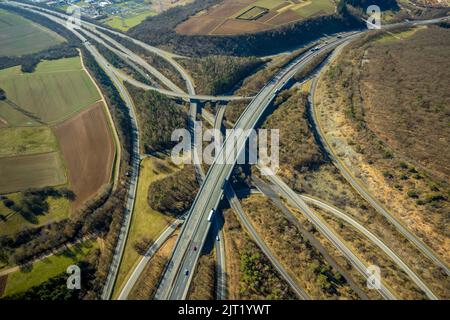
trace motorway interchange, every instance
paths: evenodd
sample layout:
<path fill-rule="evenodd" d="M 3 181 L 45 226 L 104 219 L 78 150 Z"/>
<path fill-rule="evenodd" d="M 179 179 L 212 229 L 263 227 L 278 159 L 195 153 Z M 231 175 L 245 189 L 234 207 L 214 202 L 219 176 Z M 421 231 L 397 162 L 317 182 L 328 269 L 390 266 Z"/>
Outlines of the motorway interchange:
<path fill-rule="evenodd" d="M 326 42 L 317 45 L 311 50 L 307 51 L 286 66 L 253 97 L 220 96 L 220 97 L 196 95 L 194 83 L 188 73 L 176 61 L 173 54 L 151 46 L 121 33 L 83 21 L 79 27 L 67 26 L 68 15 L 26 4 L 10 1 L 8 4 L 20 7 L 45 17 L 70 29 L 82 42 L 118 88 L 128 108 L 132 121 L 134 146 L 130 174 L 129 194 L 125 216 L 108 276 L 104 288 L 103 299 L 110 299 L 112 294 L 123 253 L 133 212 L 140 162 L 142 155 L 139 146 L 139 129 L 132 100 L 120 79 L 124 79 L 124 75 L 113 68 L 108 62 L 88 40 L 92 39 L 103 44 L 126 61 L 133 61 L 145 74 L 150 73 L 167 88 L 149 86 L 129 77 L 125 79 L 144 89 L 155 90 L 172 97 L 190 102 L 190 121 L 192 125 L 198 111 L 197 102 L 204 101 L 227 101 L 241 99 L 250 99 L 249 103 L 234 126 L 236 135 L 226 139 L 218 154 L 228 161 L 212 164 L 206 174 L 200 165 L 195 167 L 201 187 L 190 209 L 182 219 L 178 219 L 166 229 L 148 250 L 126 282 L 119 295 L 119 299 L 126 299 L 148 261 L 174 231 L 181 225 L 180 233 L 167 266 L 163 274 L 156 293 L 156 299 L 170 299 L 177 300 L 186 299 L 201 252 L 211 228 L 216 228 L 218 234 L 216 244 L 218 252 L 218 283 L 216 296 L 220 299 L 226 299 L 225 257 L 218 219 L 222 219 L 219 208 L 222 199 L 226 198 L 239 217 L 241 221 L 280 274 L 287 282 L 300 299 L 309 299 L 308 295 L 296 282 L 276 259 L 258 235 L 247 218 L 231 185 L 228 181 L 233 171 L 237 155 L 244 150 L 248 137 L 246 129 L 252 129 L 257 126 L 261 117 L 281 90 L 289 85 L 291 78 L 310 63 L 315 56 L 344 46 L 364 32 L 360 31 L 328 37 Z M 386 244 L 345 213 L 321 201 L 304 195 L 300 196 L 287 186 L 276 174 L 272 173 L 267 176 L 269 180 L 277 189 L 272 191 L 279 194 L 295 207 L 305 214 L 324 236 L 329 239 L 357 270 L 365 277 L 369 276 L 365 265 L 315 213 L 309 208 L 308 203 L 320 206 L 325 210 L 351 224 L 394 260 L 397 264 L 426 295 L 430 299 L 438 299 L 431 289 Z M 450 271 L 447 265 L 426 245 L 412 233 L 372 196 L 360 182 L 355 178 L 336 155 L 322 133 L 316 119 L 313 119 L 319 137 L 328 155 L 343 176 L 362 197 L 370 203 L 377 212 L 387 218 L 405 238 L 411 242 L 426 256 L 450 276 Z M 187 92 L 177 86 L 173 82 L 135 53 L 103 31 L 126 39 L 167 61 L 177 70 L 185 81 Z M 382 281 L 378 290 L 382 298 L 392 300 L 397 298 Z M 221 127 L 225 106 L 219 110 L 213 123 L 215 127 Z M 407 22 L 395 25 L 413 25 L 435 23 L 446 18 L 425 21 Z M 314 108 L 313 99 L 317 78 L 314 79 L 310 95 L 310 105 Z M 223 147 L 229 139 L 235 139 L 236 143 L 232 149 Z M 198 155 L 195 144 L 192 153 Z"/>

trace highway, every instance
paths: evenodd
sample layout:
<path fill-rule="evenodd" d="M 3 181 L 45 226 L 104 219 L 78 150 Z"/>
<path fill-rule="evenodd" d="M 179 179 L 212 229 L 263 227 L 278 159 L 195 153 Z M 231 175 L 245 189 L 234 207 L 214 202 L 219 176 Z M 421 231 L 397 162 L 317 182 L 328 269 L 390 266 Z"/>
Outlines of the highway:
<path fill-rule="evenodd" d="M 311 196 L 303 195 L 299 196 L 306 202 L 314 205 L 324 210 L 349 224 L 370 240 L 374 244 L 378 247 L 396 263 L 412 280 L 427 296 L 430 300 L 438 300 L 438 298 L 426 284 L 422 281 L 420 277 L 407 266 L 400 257 L 399 257 L 381 240 L 349 215 L 331 205 Z"/>
<path fill-rule="evenodd" d="M 275 96 L 286 84 L 298 70 L 308 64 L 317 53 L 335 47 L 355 35 L 351 34 L 341 39 L 330 40 L 329 44 L 323 46 L 319 51 L 306 53 L 292 62 L 277 74 L 275 78 L 263 88 L 247 107 L 236 122 L 235 129 L 244 129 L 234 131 L 225 141 L 216 159 L 211 166 L 190 210 L 188 218 L 182 229 L 163 279 L 157 291 L 156 298 L 161 299 L 185 299 L 194 270 L 200 254 L 199 250 L 193 250 L 194 247 L 202 247 L 210 227 L 210 223 L 207 218 L 211 210 L 217 208 L 223 193 L 223 186 L 230 176 L 233 169 L 236 158 L 233 154 L 239 154 L 243 149 L 250 133 L 246 129 L 253 129 L 260 118 Z M 217 159 L 225 159 L 218 163 Z"/>
<path fill-rule="evenodd" d="M 343 241 L 336 233 L 332 231 L 328 224 L 310 209 L 308 205 L 304 202 L 302 198 L 298 195 L 284 183 L 284 181 L 274 174 L 269 174 L 265 176 L 270 182 L 277 186 L 282 196 L 286 198 L 288 202 L 302 212 L 327 239 L 341 252 L 362 276 L 368 279 L 370 275 L 367 270 L 367 266 L 349 249 Z M 396 300 L 396 297 L 384 283 L 383 279 L 381 279 L 380 286 L 377 290 L 384 299 L 391 300 Z M 267 168 L 262 168 L 262 170 L 271 170 Z"/>
<path fill-rule="evenodd" d="M 126 300 L 131 291 L 135 285 L 141 274 L 152 257 L 175 231 L 179 227 L 183 221 L 182 219 L 177 219 L 168 226 L 154 242 L 149 248 L 145 254 L 140 260 L 130 276 L 121 290 L 117 300 Z"/>
<path fill-rule="evenodd" d="M 217 106 L 218 110 L 217 109 L 216 115 L 214 121 L 214 129 L 219 130 L 222 134 L 222 135 L 224 134 L 223 130 L 224 128 L 223 124 L 223 120 L 226 109 L 226 105 L 225 104 L 221 104 Z"/>
<path fill-rule="evenodd" d="M 378 247 L 398 265 L 411 279 L 427 296 L 430 300 L 438 300 L 438 298 L 427 285 L 423 282 L 419 276 L 406 265 L 401 258 L 396 255 L 386 244 L 362 225 L 350 216 L 338 209 L 326 203 L 319 199 L 305 195 L 300 195 L 298 196 L 306 202 L 314 205 L 324 210 L 338 218 L 341 219 L 349 224 L 366 237 L 374 244 Z M 285 189 L 289 188 L 291 193 L 295 192 L 286 185 L 280 183 L 281 179 L 277 177 L 277 179 L 269 178 L 278 188 L 281 193 L 287 198 L 289 196 Z"/>
<path fill-rule="evenodd" d="M 299 299 L 306 300 L 310 300 L 309 295 L 299 286 L 297 282 L 281 264 L 261 238 L 257 232 L 254 228 L 252 224 L 247 218 L 237 197 L 231 185 L 227 181 L 225 188 L 225 194 L 232 208 L 236 213 L 244 227 L 248 231 L 250 235 L 266 256 L 284 280 L 288 283 L 295 293 Z"/>
<path fill-rule="evenodd" d="M 197 262 L 200 250 L 191 251 L 194 244 L 200 248 L 203 244 L 210 226 L 205 217 L 211 209 L 216 208 L 223 193 L 222 187 L 229 177 L 234 165 L 233 159 L 235 159 L 233 151 L 241 152 L 248 137 L 244 134 L 237 134 L 233 137 L 237 142 L 236 148 L 222 148 L 218 155 L 228 160 L 226 165 L 214 163 L 209 170 L 201 189 L 195 200 L 187 222 L 183 227 L 168 268 L 157 294 L 160 298 L 185 299 L 194 269 Z M 285 85 L 292 75 L 310 59 L 316 54 L 308 53 L 287 66 L 274 81 L 266 85 L 252 101 L 238 120 L 235 128 L 253 128 L 261 115 L 279 90 Z M 115 251 L 121 256 L 120 243 L 125 242 L 122 236 L 127 233 L 134 202 L 137 178 L 139 170 L 139 143 L 135 143 L 138 152 L 133 151 L 133 155 L 127 211 L 124 223 L 119 236 L 119 244 Z M 408 239 L 414 243 L 435 262 L 441 266 L 449 275 L 449 269 L 431 250 L 400 225 L 393 223 Z M 134 123 L 135 118 L 131 100 L 123 87 L 113 71 L 108 67 L 108 62 L 104 61 L 99 64 L 103 67 L 118 88 L 130 110 Z M 98 62 L 104 60 L 92 46 L 85 44 L 86 48 L 92 53 Z M 172 60 L 173 56 L 161 50 L 141 43 L 150 48 L 156 53 Z M 333 41 L 328 45 L 321 48 L 317 54 L 325 48 L 342 43 L 345 39 Z M 117 32 L 118 36 L 125 37 L 134 42 L 138 40 L 136 40 Z M 137 127 L 136 122 L 133 132 L 138 142 Z M 385 208 L 377 208 L 377 202 L 369 201 L 378 211 Z M 93 25 L 98 29 L 104 29 L 109 32 L 116 33 L 111 30 Z M 114 258 L 111 270 L 118 266 Z M 439 21 L 443 19 L 432 19 L 429 23 Z M 409 24 L 423 24 L 426 22 L 413 22 Z M 387 215 L 396 221 L 386 210 Z M 109 291 L 106 285 L 105 292 Z M 186 270 L 188 275 L 184 276 Z"/>
<path fill-rule="evenodd" d="M 323 130 L 320 123 L 314 101 L 315 94 L 318 80 L 320 75 L 313 79 L 313 80 L 309 97 L 309 101 L 313 123 L 313 127 L 320 142 L 326 151 L 329 158 L 338 169 L 342 175 L 348 182 L 376 211 L 382 215 L 407 239 L 412 243 L 426 256 L 431 259 L 434 263 L 445 271 L 447 275 L 450 275 L 450 270 L 446 263 L 439 258 L 426 244 L 410 231 L 393 215 L 386 209 L 382 203 L 372 196 L 363 184 L 352 174 L 350 169 L 345 164 L 338 156 L 331 144 L 327 139 L 326 135 Z"/>
<path fill-rule="evenodd" d="M 91 27 L 82 23 L 81 25 L 85 30 L 89 29 L 91 32 L 90 34 L 94 33 L 107 41 L 115 46 L 118 50 L 107 44 L 103 43 L 106 47 L 117 54 L 121 56 L 125 55 L 125 58 L 129 59 L 143 68 L 148 72 L 158 79 L 161 83 L 172 91 L 178 93 L 185 93 L 185 92 L 159 71 L 148 63 L 147 61 L 124 46 L 112 38 L 99 31 L 94 27 Z"/>
<path fill-rule="evenodd" d="M 216 296 L 217 300 L 226 300 L 227 296 L 227 287 L 226 266 L 225 243 L 221 226 L 224 224 L 224 218 L 222 210 L 215 218 L 215 226 L 216 230 L 215 234 L 217 235 L 218 239 L 215 243 L 216 255 Z M 215 116 L 213 125 L 215 130 L 216 129 L 220 130 L 223 139 L 224 133 L 221 131 L 222 127 L 222 123 L 224 112 L 226 108 L 226 105 L 219 105 Z"/>
<path fill-rule="evenodd" d="M 177 93 L 182 94 L 185 92 L 176 85 L 155 68 L 149 64 L 141 57 L 107 35 L 97 30 L 94 25 L 85 21 L 81 21 L 81 26 L 77 26 L 73 23 L 73 27 L 69 29 L 82 29 L 87 35 L 103 45 L 124 59 L 131 61 L 139 65 L 156 78 L 169 89 Z M 44 15 L 48 18 L 50 16 L 54 17 L 59 16 L 61 21 L 63 21 L 66 27 L 67 19 L 71 16 L 54 12 L 56 11 L 47 10 L 42 8 L 20 3 L 20 6 L 38 14 Z M 116 47 L 112 47 L 109 43 L 110 43 Z M 18 2 L 14 2 L 14 4 L 8 3 L 14 5 Z M 41 11 L 49 12 L 47 14 Z M 107 42 L 103 41 L 102 39 L 106 40 Z"/>
<path fill-rule="evenodd" d="M 343 269 L 329 253 L 323 245 L 315 238 L 313 234 L 304 229 L 302 225 L 299 221 L 284 204 L 274 189 L 273 185 L 268 184 L 256 176 L 252 178 L 252 180 L 258 190 L 272 201 L 280 210 L 291 224 L 295 226 L 305 239 L 307 239 L 312 246 L 318 250 L 329 264 L 333 268 L 342 275 L 354 292 L 363 300 L 369 300 L 367 295 L 353 279 L 347 271 Z"/>
<path fill-rule="evenodd" d="M 214 220 L 216 230 L 215 234 L 219 237 L 215 240 L 216 262 L 216 300 L 227 300 L 227 289 L 226 266 L 226 258 L 224 242 L 223 234 L 221 226 L 223 223 L 224 217 L 218 214 Z"/>
<path fill-rule="evenodd" d="M 82 20 L 81 25 L 85 33 L 89 29 L 89 36 L 94 38 L 94 33 L 97 35 L 96 40 L 104 45 L 109 49 L 124 59 L 128 62 L 137 63 L 147 71 L 153 75 L 170 90 L 146 85 L 130 77 L 124 79 L 136 86 L 144 89 L 157 91 L 170 97 L 181 99 L 185 101 L 230 101 L 248 99 L 253 97 L 227 96 L 196 95 L 191 77 L 186 71 L 174 58 L 178 56 L 147 44 L 119 32 L 111 30 L 89 22 Z M 151 52 L 156 54 L 164 59 L 168 62 L 178 71 L 185 81 L 189 94 L 186 93 L 155 68 L 149 64 L 142 58 L 103 32 L 98 31 L 103 30 L 132 42 Z M 55 11 L 46 9 L 32 5 L 14 1 L 6 1 L 5 3 L 27 8 L 36 13 L 46 15 L 42 11 L 48 12 L 51 16 L 59 16 L 64 22 L 71 16 Z M 114 48 L 104 41 L 99 41 L 99 36 L 115 46 Z M 117 75 L 123 77 L 123 73 Z"/>

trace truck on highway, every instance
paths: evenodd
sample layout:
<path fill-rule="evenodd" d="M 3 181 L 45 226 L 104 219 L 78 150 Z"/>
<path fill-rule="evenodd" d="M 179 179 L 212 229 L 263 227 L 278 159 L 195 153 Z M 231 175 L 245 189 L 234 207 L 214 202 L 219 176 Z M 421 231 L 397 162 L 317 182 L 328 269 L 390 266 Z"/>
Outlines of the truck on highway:
<path fill-rule="evenodd" d="M 213 215 L 215 210 L 213 209 L 212 208 L 208 216 L 208 217 L 207 221 L 208 219 L 208 222 L 211 222 Z"/>

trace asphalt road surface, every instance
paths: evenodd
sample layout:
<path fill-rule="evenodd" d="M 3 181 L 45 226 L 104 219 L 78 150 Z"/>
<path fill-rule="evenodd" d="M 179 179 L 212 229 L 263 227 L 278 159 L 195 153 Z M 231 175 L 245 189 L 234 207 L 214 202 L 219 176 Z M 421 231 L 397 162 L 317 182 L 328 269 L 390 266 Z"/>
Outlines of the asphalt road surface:
<path fill-rule="evenodd" d="M 211 224 L 207 219 L 210 211 L 217 208 L 223 194 L 223 186 L 231 175 L 237 155 L 243 150 L 250 133 L 246 130 L 255 127 L 258 121 L 277 93 L 281 90 L 297 71 L 305 66 L 318 54 L 324 51 L 335 47 L 355 35 L 349 35 L 339 39 L 331 39 L 329 44 L 323 46 L 316 52 L 308 52 L 296 59 L 278 73 L 276 77 L 263 88 L 247 107 L 236 123 L 235 129 L 244 129 L 240 130 L 235 130 L 233 134 L 228 137 L 218 154 L 215 162 L 211 166 L 191 208 L 187 221 L 183 226 L 170 261 L 156 295 L 156 299 L 170 299 L 177 300 L 185 298 L 192 280 L 192 276 L 200 254 L 199 250 L 194 250 L 193 247 L 202 248 Z M 224 159 L 225 161 L 216 160 Z"/>

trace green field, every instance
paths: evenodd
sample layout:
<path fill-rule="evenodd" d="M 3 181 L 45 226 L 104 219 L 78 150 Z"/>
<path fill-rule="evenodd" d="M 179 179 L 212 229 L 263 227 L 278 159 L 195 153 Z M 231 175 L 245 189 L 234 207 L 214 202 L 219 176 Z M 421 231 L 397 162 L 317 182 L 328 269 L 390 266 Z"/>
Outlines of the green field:
<path fill-rule="evenodd" d="M 140 175 L 138 183 L 136 201 L 128 238 L 126 244 L 123 258 L 119 270 L 118 276 L 114 290 L 113 297 L 117 296 L 126 278 L 132 271 L 140 256 L 133 247 L 134 242 L 142 237 L 146 237 L 151 240 L 155 240 L 157 237 L 171 221 L 169 217 L 154 210 L 150 207 L 147 201 L 147 197 L 148 189 L 151 183 L 156 180 L 165 177 L 168 173 L 159 172 L 155 173 L 154 161 L 160 161 L 153 158 L 147 158 L 142 161 Z"/>
<path fill-rule="evenodd" d="M 39 123 L 52 124 L 65 120 L 79 111 L 91 105 L 100 99 L 99 94 L 88 76 L 82 68 L 79 56 L 64 59 L 40 62 L 34 73 L 22 73 L 19 66 L 0 70 L 0 80 L 1 86 L 6 92 L 8 100 L 0 102 L 0 117 L 11 125 L 20 125 L 27 126 Z"/>
<path fill-rule="evenodd" d="M 298 14 L 299 14 L 304 18 L 306 18 L 321 14 L 332 14 L 335 10 L 335 4 L 330 0 L 309 0 L 312 2 L 311 3 L 304 6 L 302 6 L 295 10 Z"/>
<path fill-rule="evenodd" d="M 84 259 L 93 249 L 97 247 L 97 243 L 92 241 L 87 241 L 81 244 L 78 244 L 63 252 L 46 258 L 33 264 L 30 270 L 20 270 L 9 274 L 4 295 L 6 296 L 25 291 L 48 280 L 49 279 L 58 275 L 66 271 L 67 267 L 76 263 Z"/>
<path fill-rule="evenodd" d="M 43 50 L 63 42 L 65 40 L 57 34 L 18 15 L 0 9 L 0 56 L 8 56 L 21 55 L 33 53 Z"/>
<path fill-rule="evenodd" d="M 150 11 L 146 11 L 129 17 L 121 18 L 117 16 L 115 16 L 105 21 L 105 24 L 111 27 L 122 31 L 126 31 L 131 28 L 137 25 L 150 16 L 155 15 L 155 13 Z"/>
<path fill-rule="evenodd" d="M 283 0 L 257 0 L 250 5 L 252 6 L 256 6 L 266 8 L 271 10 L 285 2 L 287 2 Z"/>
<path fill-rule="evenodd" d="M 53 133 L 49 127 L 42 126 L 40 127 L 16 127 L 0 128 L 0 157 L 5 156 L 21 155 L 52 152 L 57 150 L 57 140 Z"/>

